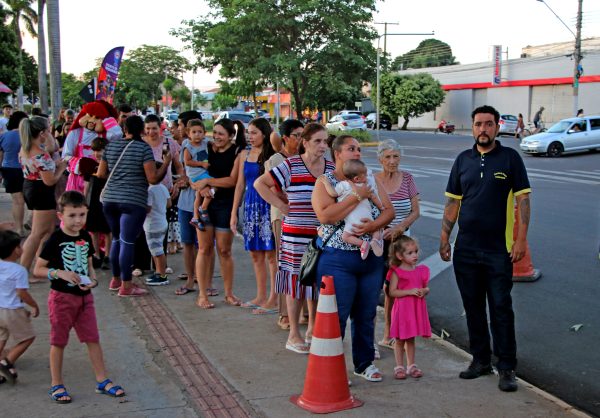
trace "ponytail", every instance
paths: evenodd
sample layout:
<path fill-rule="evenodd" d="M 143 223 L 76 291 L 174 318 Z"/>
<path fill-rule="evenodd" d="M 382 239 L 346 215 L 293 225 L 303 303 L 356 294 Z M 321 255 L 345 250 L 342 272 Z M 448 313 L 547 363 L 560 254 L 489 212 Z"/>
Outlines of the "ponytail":
<path fill-rule="evenodd" d="M 28 155 L 32 147 L 33 140 L 39 137 L 40 133 L 45 130 L 49 128 L 49 124 L 47 118 L 38 116 L 33 116 L 30 118 L 23 118 L 19 124 L 19 131 L 21 146 L 24 152 Z"/>

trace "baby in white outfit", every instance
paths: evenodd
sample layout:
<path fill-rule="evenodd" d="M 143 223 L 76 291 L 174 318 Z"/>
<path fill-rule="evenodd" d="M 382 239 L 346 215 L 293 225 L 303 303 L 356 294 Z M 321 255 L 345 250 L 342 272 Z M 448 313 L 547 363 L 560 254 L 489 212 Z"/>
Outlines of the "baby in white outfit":
<path fill-rule="evenodd" d="M 336 185 L 334 190 L 330 187 L 326 187 L 329 194 L 340 202 L 348 198 L 359 198 L 359 196 L 354 190 L 352 184 L 361 185 L 366 183 L 372 188 L 372 193 L 369 199 L 362 199 L 359 203 L 344 219 L 345 223 L 344 229 L 342 235 L 342 240 L 346 243 L 360 247 L 362 259 L 367 259 L 370 247 L 376 256 L 381 256 L 383 252 L 382 230 L 378 230 L 373 233 L 371 242 L 365 240 L 353 233 L 353 225 L 362 223 L 361 219 L 366 218 L 372 220 L 370 200 L 381 210 L 383 210 L 383 206 L 379 198 L 376 185 L 372 174 L 361 160 L 347 160 L 343 166 L 343 172 L 347 180 L 341 181 Z"/>

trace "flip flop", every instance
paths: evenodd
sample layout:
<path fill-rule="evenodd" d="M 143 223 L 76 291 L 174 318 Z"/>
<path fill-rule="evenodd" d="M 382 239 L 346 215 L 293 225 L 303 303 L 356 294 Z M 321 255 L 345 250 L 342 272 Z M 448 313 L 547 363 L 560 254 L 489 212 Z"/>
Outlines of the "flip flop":
<path fill-rule="evenodd" d="M 219 294 L 219 293 L 218 289 L 212 288 L 207 288 L 206 291 L 208 296 L 218 296 Z"/>
<path fill-rule="evenodd" d="M 207 301 L 203 303 L 199 303 L 197 300 L 196 304 L 199 308 L 204 309 L 211 309 L 215 308 L 215 305 L 212 303 Z"/>
<path fill-rule="evenodd" d="M 177 279 L 182 280 L 186 280 L 188 279 L 188 275 L 184 273 L 177 275 Z"/>
<path fill-rule="evenodd" d="M 259 307 L 252 310 L 252 315 L 261 315 L 276 314 L 278 313 L 278 309 L 274 308 L 275 309 L 268 309 L 261 307 Z"/>
<path fill-rule="evenodd" d="M 240 307 L 247 309 L 256 309 L 260 307 L 260 306 L 253 303 L 249 301 L 248 301 L 241 304 Z"/>
<path fill-rule="evenodd" d="M 306 344 L 302 343 L 292 343 L 288 341 L 287 340 L 285 347 L 286 349 L 294 352 L 300 354 L 309 354 L 310 350 L 310 349 Z"/>
<path fill-rule="evenodd" d="M 183 286 L 179 288 L 175 291 L 175 293 L 176 295 L 181 296 L 186 294 L 191 293 L 196 291 L 196 289 L 190 289 L 184 286 Z"/>
<path fill-rule="evenodd" d="M 241 304 L 241 300 L 234 296 L 227 296 L 224 298 L 224 302 L 229 305 L 234 306 L 240 306 Z"/>

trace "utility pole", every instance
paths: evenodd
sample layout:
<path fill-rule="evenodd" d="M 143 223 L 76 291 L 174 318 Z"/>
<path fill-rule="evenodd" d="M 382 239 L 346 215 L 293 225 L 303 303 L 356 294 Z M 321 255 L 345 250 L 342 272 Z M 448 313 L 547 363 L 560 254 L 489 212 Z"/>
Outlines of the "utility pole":
<path fill-rule="evenodd" d="M 573 115 L 575 116 L 578 112 L 579 79 L 582 73 L 581 69 L 580 64 L 582 58 L 581 51 L 581 40 L 582 18 L 582 0 L 578 0 L 578 11 L 577 16 L 575 45 L 574 58 L 574 70 L 573 93 Z"/>
<path fill-rule="evenodd" d="M 391 25 L 399 25 L 399 22 L 374 22 L 374 24 L 380 25 L 384 25 L 384 32 L 383 39 L 384 37 L 383 56 L 385 60 L 387 49 L 387 28 L 388 24 Z"/>

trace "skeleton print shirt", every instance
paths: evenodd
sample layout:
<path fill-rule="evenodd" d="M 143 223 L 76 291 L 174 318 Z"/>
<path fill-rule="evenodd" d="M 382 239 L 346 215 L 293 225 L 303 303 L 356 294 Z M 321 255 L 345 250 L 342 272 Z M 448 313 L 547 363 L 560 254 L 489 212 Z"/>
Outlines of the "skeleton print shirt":
<path fill-rule="evenodd" d="M 62 270 L 73 271 L 81 275 L 89 276 L 89 269 L 88 262 L 94 251 L 91 237 L 88 232 L 81 230 L 78 236 L 71 236 L 64 233 L 61 229 L 57 229 L 46 242 L 39 257 L 48 261 L 48 268 L 52 268 Z M 77 286 L 73 286 L 69 283 L 61 279 L 56 279 L 51 281 L 51 288 L 60 292 L 78 295 L 87 295 L 91 290 L 83 291 Z"/>

